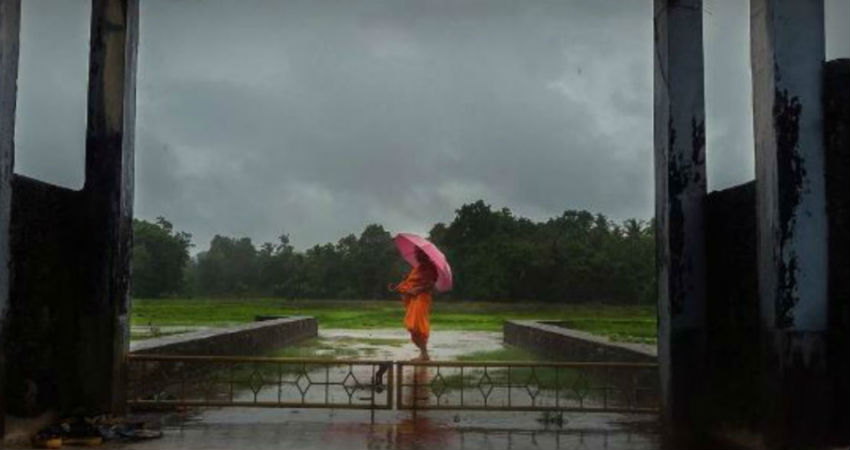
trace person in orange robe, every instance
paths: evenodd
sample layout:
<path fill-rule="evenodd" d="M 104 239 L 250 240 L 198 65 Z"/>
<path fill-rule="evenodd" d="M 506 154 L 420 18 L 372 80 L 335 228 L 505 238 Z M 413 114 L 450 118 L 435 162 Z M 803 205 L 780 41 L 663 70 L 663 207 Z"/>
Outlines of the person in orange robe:
<path fill-rule="evenodd" d="M 410 333 L 412 341 L 420 351 L 419 360 L 425 361 L 429 360 L 427 345 L 430 333 L 430 325 L 429 318 L 432 299 L 431 294 L 437 279 L 437 272 L 432 262 L 425 253 L 417 248 L 416 257 L 419 264 L 413 268 L 404 281 L 394 286 L 390 284 L 389 289 L 401 294 L 406 310 L 404 325 Z"/>

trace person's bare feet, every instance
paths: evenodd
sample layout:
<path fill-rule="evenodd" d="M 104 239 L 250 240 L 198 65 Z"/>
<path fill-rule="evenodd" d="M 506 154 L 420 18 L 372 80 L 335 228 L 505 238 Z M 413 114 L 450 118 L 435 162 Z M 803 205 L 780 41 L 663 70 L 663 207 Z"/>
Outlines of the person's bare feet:
<path fill-rule="evenodd" d="M 421 353 L 420 355 L 409 360 L 411 362 L 423 362 L 430 361 L 430 356 L 426 353 Z"/>

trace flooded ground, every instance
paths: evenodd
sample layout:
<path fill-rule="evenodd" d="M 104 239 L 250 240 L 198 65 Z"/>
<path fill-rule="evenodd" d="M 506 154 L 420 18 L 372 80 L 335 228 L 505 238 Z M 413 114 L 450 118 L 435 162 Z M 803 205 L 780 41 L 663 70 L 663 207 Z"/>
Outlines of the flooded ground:
<path fill-rule="evenodd" d="M 134 444 L 128 447 L 153 450 L 178 448 L 185 449 L 289 448 L 310 449 L 523 449 L 527 448 L 600 449 L 654 449 L 659 447 L 655 416 L 648 414 L 504 412 L 496 411 L 440 411 L 295 409 L 229 407 L 194 410 L 165 416 L 164 439 Z M 404 361 L 415 357 L 417 352 L 404 331 L 394 330 L 321 330 L 319 338 L 274 353 L 279 356 L 300 357 L 312 356 L 342 358 Z M 433 360 L 486 359 L 499 355 L 526 359 L 529 355 L 504 346 L 501 333 L 487 332 L 435 331 L 431 341 L 431 352 Z M 276 388 L 268 387 L 259 391 L 274 394 Z M 251 392 L 241 392 L 240 397 L 251 397 Z"/>
<path fill-rule="evenodd" d="M 301 348 L 315 346 L 317 350 L 311 351 L 315 356 L 364 358 L 394 360 L 399 361 L 408 360 L 418 356 L 418 351 L 410 341 L 408 333 L 401 329 L 353 330 L 343 329 L 332 329 L 319 331 L 319 339 L 305 343 Z M 505 348 L 502 339 L 502 332 L 477 332 L 450 330 L 433 332 L 429 342 L 429 352 L 433 360 L 454 360 L 465 355 L 495 352 Z M 304 352 L 299 353 L 299 346 L 289 350 L 282 350 L 281 355 L 297 354 L 301 356 L 307 356 Z"/>
<path fill-rule="evenodd" d="M 659 449 L 659 441 L 653 417 L 625 416 L 610 414 L 564 414 L 561 424 L 547 423 L 543 414 L 525 413 L 472 412 L 461 413 L 437 412 L 411 414 L 394 411 L 376 412 L 373 421 L 368 411 L 347 411 L 248 409 L 231 408 L 205 411 L 176 420 L 164 429 L 165 437 L 160 440 L 135 444 L 131 448 L 155 450 L 164 449 L 277 449 L 281 448 L 339 450 L 374 449 L 413 449 L 434 450 L 465 449 Z"/>

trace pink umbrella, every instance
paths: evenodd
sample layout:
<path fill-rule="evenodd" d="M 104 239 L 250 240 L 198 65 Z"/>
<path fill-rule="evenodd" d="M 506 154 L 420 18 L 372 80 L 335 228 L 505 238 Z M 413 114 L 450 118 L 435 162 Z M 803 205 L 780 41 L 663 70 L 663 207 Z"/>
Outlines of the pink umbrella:
<path fill-rule="evenodd" d="M 417 235 L 409 233 L 400 233 L 394 239 L 397 248 L 405 260 L 413 266 L 417 266 L 419 264 L 416 259 L 415 252 L 417 248 L 422 250 L 429 258 L 436 268 L 438 277 L 436 283 L 436 289 L 441 292 L 449 291 L 452 287 L 453 282 L 451 268 L 442 252 L 431 242 Z"/>

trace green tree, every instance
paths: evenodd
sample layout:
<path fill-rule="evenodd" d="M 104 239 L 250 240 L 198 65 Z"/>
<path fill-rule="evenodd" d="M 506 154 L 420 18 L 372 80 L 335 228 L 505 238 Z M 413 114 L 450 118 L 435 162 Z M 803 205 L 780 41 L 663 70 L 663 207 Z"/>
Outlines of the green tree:
<path fill-rule="evenodd" d="M 181 231 L 175 231 L 172 224 L 163 217 L 158 217 L 155 222 L 135 219 L 133 223 L 134 240 L 132 270 L 132 294 L 136 297 L 146 297 L 155 298 L 184 292 L 184 272 L 189 260 L 189 250 L 191 246 L 191 234 Z"/>
<path fill-rule="evenodd" d="M 495 209 L 481 200 L 460 206 L 450 224 L 437 223 L 430 230 L 429 239 L 443 250 L 452 266 L 455 284 L 450 296 L 461 299 L 482 300 L 573 302 L 593 301 L 614 302 L 648 302 L 655 296 L 654 231 L 652 223 L 633 219 L 618 223 L 602 215 L 586 211 L 568 210 L 556 217 L 540 222 L 516 216 L 507 208 Z M 208 249 L 197 256 L 186 276 L 195 285 L 195 292 L 213 295 L 256 294 L 296 298 L 337 299 L 396 298 L 386 290 L 387 283 L 399 280 L 410 267 L 396 253 L 391 233 L 378 224 L 370 224 L 358 235 L 348 234 L 334 243 L 318 244 L 303 252 L 294 250 L 287 235 L 282 235 L 277 243 L 265 243 L 256 249 L 249 238 L 214 237 Z M 154 258 L 147 249 L 138 249 L 136 259 L 142 267 Z M 143 273 L 138 275 L 141 283 L 147 282 Z"/>
<path fill-rule="evenodd" d="M 295 252 L 287 234 L 281 234 L 277 244 L 269 243 L 264 243 L 257 252 L 258 282 L 257 291 L 265 295 L 288 296 L 292 288 L 290 281 L 294 278 L 296 270 Z"/>
<path fill-rule="evenodd" d="M 392 235 L 379 224 L 370 224 L 362 232 L 357 241 L 355 257 L 353 263 L 357 294 L 361 298 L 382 298 L 395 297 L 395 295 L 388 292 L 386 287 L 389 282 L 398 282 L 406 268 L 406 263 L 399 257 L 394 245 Z"/>
<path fill-rule="evenodd" d="M 234 238 L 217 235 L 211 241 L 209 250 L 198 254 L 196 273 L 196 288 L 200 293 L 209 294 L 245 294 L 254 293 L 258 285 L 259 274 L 257 262 L 257 251 L 249 237 Z"/>

